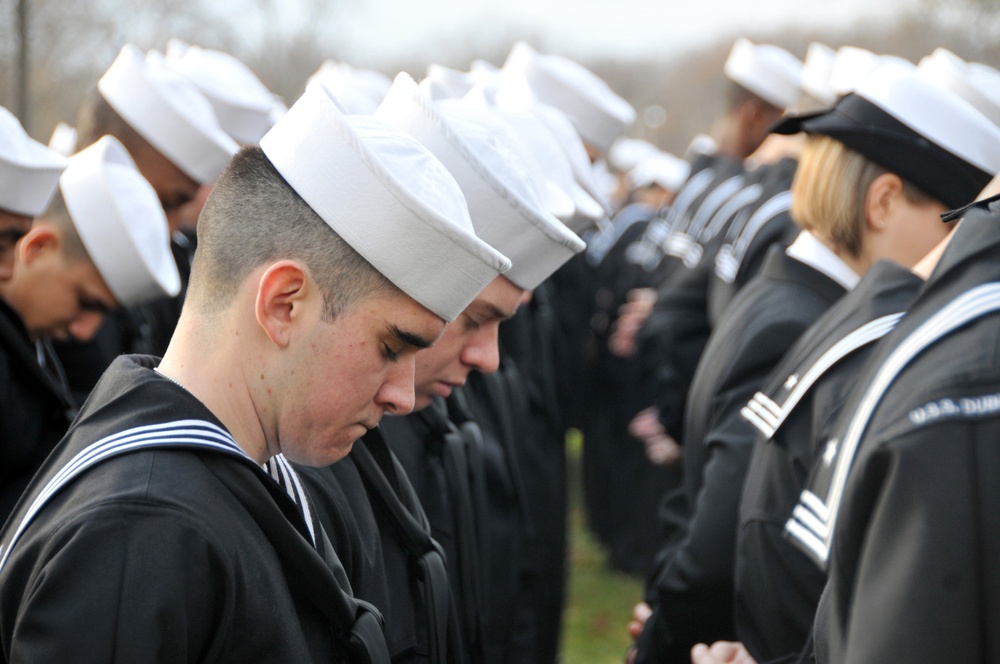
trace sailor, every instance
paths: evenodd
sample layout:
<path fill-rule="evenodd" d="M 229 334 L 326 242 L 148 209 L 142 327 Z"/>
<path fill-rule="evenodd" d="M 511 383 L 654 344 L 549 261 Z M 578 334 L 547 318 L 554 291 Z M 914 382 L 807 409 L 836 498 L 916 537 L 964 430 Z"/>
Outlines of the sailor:
<path fill-rule="evenodd" d="M 1000 130 L 969 105 L 919 78 L 912 68 L 889 64 L 880 68 L 829 112 L 786 120 L 776 131 L 792 133 L 804 130 L 811 133 L 793 190 L 793 216 L 805 229 L 787 250 L 773 249 L 757 277 L 739 295 L 711 336 L 690 392 L 685 427 L 685 488 L 669 498 L 664 510 L 665 523 L 675 527 L 649 587 L 648 598 L 655 602 L 653 615 L 642 634 L 640 655 L 686 657 L 696 632 L 719 634 L 710 640 L 732 638 L 732 582 L 738 502 L 755 432 L 740 412 L 793 342 L 869 268 L 873 257 L 886 257 L 911 266 L 937 244 L 948 230 L 937 222 L 938 214 L 964 198 L 973 198 L 1000 165 Z M 830 183 L 836 176 L 845 179 L 844 192 L 850 192 L 858 202 L 846 208 L 865 210 L 850 226 L 826 207 Z M 961 131 L 940 131 L 942 117 Z M 925 112 L 934 108 L 933 121 Z"/>
<path fill-rule="evenodd" d="M 70 396 L 63 370 L 52 350 L 51 340 L 72 337 L 83 341 L 92 337 L 106 312 L 177 293 L 181 282 L 170 252 L 166 221 L 154 192 L 137 171 L 126 150 L 113 138 L 107 137 L 70 159 L 68 168 L 59 176 L 59 187 L 53 199 L 18 244 L 11 279 L 0 285 L 0 355 L 3 367 L 0 427 L 0 446 L 3 450 L 0 515 L 5 521 L 25 487 L 49 453 L 66 432 L 79 404 Z"/>
<path fill-rule="evenodd" d="M 175 296 L 120 311 L 107 318 L 93 341 L 83 344 L 72 342 L 57 345 L 57 351 L 65 366 L 74 393 L 82 401 L 116 355 L 129 352 L 163 354 L 180 313 L 195 246 L 194 231 L 181 229 L 183 222 L 197 216 L 196 206 L 203 204 L 207 190 L 239 146 L 220 127 L 211 103 L 185 77 L 167 68 L 158 54 L 145 55 L 133 45 L 127 43 L 98 82 L 96 88 L 81 106 L 77 124 L 77 149 L 85 148 L 105 135 L 114 136 L 126 147 L 143 176 L 154 187 L 170 225 L 172 249 L 181 277 L 181 291 Z"/>
<path fill-rule="evenodd" d="M 14 115 L 0 106 L 0 169 L 3 173 L 0 188 L 0 282 L 10 278 L 13 267 L 16 243 L 31 229 L 32 218 L 42 213 L 48 205 L 56 189 L 59 176 L 67 163 L 61 155 L 30 138 Z"/>
<path fill-rule="evenodd" d="M 389 661 L 378 611 L 351 596 L 349 583 L 288 461 L 317 466 L 335 462 L 386 413 L 407 413 L 412 406 L 415 352 L 434 343 L 443 330 L 510 261 L 474 236 L 461 191 L 441 163 L 405 134 L 373 119 L 343 116 L 323 89 L 308 90 L 256 146 L 244 148 L 226 169 L 205 206 L 199 225 L 199 248 L 183 313 L 164 359 L 131 355 L 117 359 L 25 494 L 0 537 L 0 625 L 5 660 L 144 661 Z M 269 460 L 281 483 L 261 467 Z"/>

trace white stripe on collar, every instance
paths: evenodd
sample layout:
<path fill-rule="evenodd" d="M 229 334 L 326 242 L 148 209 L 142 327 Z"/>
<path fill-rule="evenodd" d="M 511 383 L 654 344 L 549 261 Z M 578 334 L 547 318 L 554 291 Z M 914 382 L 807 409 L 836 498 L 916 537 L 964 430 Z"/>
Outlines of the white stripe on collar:
<path fill-rule="evenodd" d="M 860 276 L 849 267 L 846 263 L 809 231 L 803 229 L 796 239 L 786 250 L 786 255 L 812 267 L 838 283 L 847 290 L 852 290 L 860 280 Z"/>

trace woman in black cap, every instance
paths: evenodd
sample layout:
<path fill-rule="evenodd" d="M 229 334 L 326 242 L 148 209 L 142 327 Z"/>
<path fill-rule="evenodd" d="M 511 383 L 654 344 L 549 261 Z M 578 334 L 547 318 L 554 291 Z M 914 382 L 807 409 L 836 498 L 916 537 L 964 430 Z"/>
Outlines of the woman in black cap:
<path fill-rule="evenodd" d="M 793 343 L 880 258 L 911 266 L 947 234 L 939 213 L 973 199 L 1000 167 L 1000 130 L 967 105 L 921 80 L 906 68 L 887 65 L 828 112 L 786 120 L 775 129 L 782 134 L 804 131 L 811 136 L 793 186 L 793 216 L 804 230 L 788 250 L 773 249 L 757 277 L 739 295 L 719 322 L 701 359 L 689 394 L 684 439 L 685 486 L 668 499 L 663 512 L 671 535 L 646 592 L 654 610 L 638 642 L 638 661 L 687 662 L 693 644 L 735 638 L 733 587 L 738 507 L 756 432 L 741 411 L 773 423 L 777 413 L 746 406 Z"/>

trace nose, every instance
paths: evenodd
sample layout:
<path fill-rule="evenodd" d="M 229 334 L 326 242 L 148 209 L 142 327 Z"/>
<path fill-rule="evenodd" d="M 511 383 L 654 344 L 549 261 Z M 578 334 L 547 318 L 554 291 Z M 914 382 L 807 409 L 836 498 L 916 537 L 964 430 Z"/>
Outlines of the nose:
<path fill-rule="evenodd" d="M 376 395 L 375 401 L 389 413 L 396 415 L 405 415 L 413 410 L 415 403 L 415 360 L 412 353 L 408 358 L 402 359 L 393 366 Z"/>
<path fill-rule="evenodd" d="M 466 366 L 470 366 L 486 374 L 492 373 L 498 369 L 500 361 L 498 343 L 498 332 L 499 324 L 486 326 L 463 347 L 461 360 Z"/>
<path fill-rule="evenodd" d="M 88 341 L 94 337 L 103 319 L 103 312 L 87 311 L 80 314 L 71 321 L 67 327 L 69 334 L 78 341 Z"/>

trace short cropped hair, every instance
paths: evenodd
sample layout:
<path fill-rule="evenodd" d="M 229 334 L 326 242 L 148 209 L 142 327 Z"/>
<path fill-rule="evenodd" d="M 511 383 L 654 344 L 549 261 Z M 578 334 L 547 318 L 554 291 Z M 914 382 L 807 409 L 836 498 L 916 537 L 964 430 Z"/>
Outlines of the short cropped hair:
<path fill-rule="evenodd" d="M 58 187 L 46 211 L 34 220 L 34 226 L 42 223 L 50 225 L 60 230 L 61 248 L 64 256 L 72 261 L 84 260 L 91 261 L 90 256 L 83 243 L 71 217 L 60 189 Z"/>
<path fill-rule="evenodd" d="M 374 296 L 396 294 L 400 291 L 327 225 L 281 176 L 258 146 L 245 146 L 230 162 L 219 178 L 202 211 L 198 225 L 198 243 L 192 269 L 187 298 L 196 309 L 206 313 L 219 312 L 231 303 L 244 279 L 260 265 L 284 259 L 295 259 L 303 262 L 319 286 L 324 298 L 324 320 L 329 321 L 362 299 Z M 336 188 L 339 183 L 331 181 L 330 188 Z"/>
<path fill-rule="evenodd" d="M 792 186 L 792 217 L 802 228 L 830 241 L 856 258 L 861 254 L 863 230 L 867 222 L 865 207 L 868 190 L 876 178 L 891 171 L 849 148 L 835 138 L 819 135 L 809 135 Z M 913 204 L 924 204 L 937 201 L 902 177 L 905 198 Z"/>
<path fill-rule="evenodd" d="M 84 149 L 106 135 L 111 135 L 118 139 L 132 156 L 145 149 L 152 149 L 152 145 L 134 129 L 113 108 L 95 87 L 87 94 L 78 111 L 77 122 L 77 137 L 76 152 Z"/>
<path fill-rule="evenodd" d="M 733 112 L 738 110 L 746 103 L 753 101 L 765 107 L 769 107 L 777 113 L 781 113 L 782 109 L 771 103 L 750 90 L 735 82 L 727 79 L 727 85 L 725 93 L 725 101 L 727 112 Z"/>

